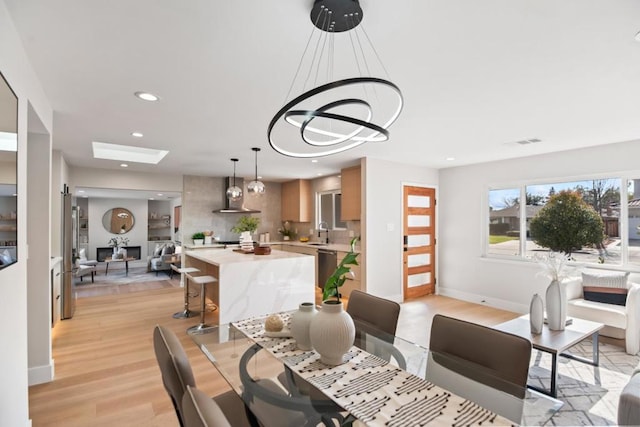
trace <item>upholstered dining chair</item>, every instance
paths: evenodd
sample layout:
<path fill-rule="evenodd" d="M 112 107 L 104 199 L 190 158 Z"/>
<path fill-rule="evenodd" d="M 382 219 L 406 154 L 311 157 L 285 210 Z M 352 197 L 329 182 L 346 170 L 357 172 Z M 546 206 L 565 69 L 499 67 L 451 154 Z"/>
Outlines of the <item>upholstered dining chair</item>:
<path fill-rule="evenodd" d="M 188 385 L 182 399 L 182 404 L 184 420 L 184 427 L 232 427 L 221 409 L 215 401 L 211 399 L 203 392 L 194 387 Z"/>
<path fill-rule="evenodd" d="M 532 345 L 528 339 L 477 324 L 437 314 L 434 316 L 431 329 L 430 344 L 429 348 L 435 360 L 460 374 L 521 398 L 525 395 Z"/>
<path fill-rule="evenodd" d="M 180 425 L 184 427 L 185 423 L 182 405 L 183 397 L 188 386 L 196 387 L 194 375 L 187 356 L 176 334 L 166 327 L 156 325 L 153 334 L 154 351 L 161 373 L 163 384 L 174 406 Z M 213 398 L 233 426 L 250 426 L 251 424 L 247 418 L 242 400 L 233 391 L 229 391 Z"/>
<path fill-rule="evenodd" d="M 400 310 L 400 305 L 396 302 L 379 297 L 357 290 L 353 290 L 349 297 L 346 310 L 351 316 L 354 322 L 356 329 L 356 339 L 360 331 L 376 335 L 376 331 L 380 331 L 392 338 L 395 334 Z"/>

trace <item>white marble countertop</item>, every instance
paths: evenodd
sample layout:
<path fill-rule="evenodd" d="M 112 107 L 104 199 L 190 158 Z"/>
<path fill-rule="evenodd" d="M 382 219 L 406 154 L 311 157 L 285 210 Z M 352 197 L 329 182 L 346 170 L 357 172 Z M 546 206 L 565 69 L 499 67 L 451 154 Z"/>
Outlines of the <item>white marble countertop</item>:
<path fill-rule="evenodd" d="M 292 240 L 288 241 L 272 241 L 260 244 L 262 245 L 288 245 L 302 247 L 306 247 L 314 249 L 324 249 L 345 252 L 350 252 L 350 244 L 337 244 L 333 243 L 318 245 L 313 243 L 319 243 L 314 241 L 306 242 L 301 242 L 297 240 Z M 194 245 L 192 244 L 184 244 L 183 247 L 187 250 L 219 249 L 226 249 L 224 244 L 211 243 L 213 244 Z M 239 245 L 226 245 L 227 248 L 237 248 Z M 356 244 L 356 251 L 360 253 L 360 247 Z"/>
<path fill-rule="evenodd" d="M 291 240 L 289 241 L 272 241 L 268 243 L 273 244 L 284 244 L 293 246 L 306 247 L 318 249 L 323 249 L 339 251 L 346 252 L 350 251 L 350 244 L 336 244 L 332 243 L 319 245 L 312 243 L 320 243 L 315 241 L 305 242 L 301 242 L 297 240 Z M 360 252 L 360 248 L 359 245 L 356 245 L 356 252 Z"/>
<path fill-rule="evenodd" d="M 184 243 L 183 248 L 190 250 L 196 249 L 200 250 L 201 249 L 225 249 L 225 244 L 213 243 L 211 244 L 203 244 L 199 245 L 189 244 L 185 244 Z"/>
<path fill-rule="evenodd" d="M 218 266 L 225 264 L 248 262 L 263 262 L 280 259 L 292 259 L 302 257 L 312 256 L 310 255 L 276 250 L 272 250 L 271 254 L 267 255 L 243 254 L 245 253 L 235 252 L 231 249 L 201 249 L 186 251 L 184 255 Z"/>

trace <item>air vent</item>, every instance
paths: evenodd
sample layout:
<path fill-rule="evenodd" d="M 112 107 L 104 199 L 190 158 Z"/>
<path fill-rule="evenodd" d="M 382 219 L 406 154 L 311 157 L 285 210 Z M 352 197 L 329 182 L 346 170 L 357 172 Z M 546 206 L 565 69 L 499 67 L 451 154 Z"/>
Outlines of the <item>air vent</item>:
<path fill-rule="evenodd" d="M 518 145 L 528 145 L 541 142 L 541 140 L 537 138 L 532 138 L 528 139 L 525 139 L 517 141 L 509 142 L 503 144 L 509 146 Z"/>
<path fill-rule="evenodd" d="M 541 140 L 536 138 L 531 138 L 533 139 L 529 139 L 517 141 L 516 140 L 515 144 L 523 145 L 527 145 L 535 143 L 541 142 Z"/>

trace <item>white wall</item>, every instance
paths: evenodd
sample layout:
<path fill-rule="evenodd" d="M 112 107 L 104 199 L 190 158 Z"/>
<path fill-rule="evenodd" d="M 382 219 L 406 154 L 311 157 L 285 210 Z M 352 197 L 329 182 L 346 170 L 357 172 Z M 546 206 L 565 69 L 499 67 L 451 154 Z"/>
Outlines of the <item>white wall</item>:
<path fill-rule="evenodd" d="M 0 162 L 0 183 L 7 184 L 15 184 L 16 180 L 16 162 Z"/>
<path fill-rule="evenodd" d="M 29 132 L 27 148 L 28 164 L 28 184 L 27 241 L 29 248 L 29 258 L 27 262 L 28 344 L 29 385 L 33 385 L 53 381 L 54 365 L 52 357 L 51 328 L 51 299 L 50 252 L 51 248 L 50 237 L 51 212 L 50 193 L 51 141 L 49 135 Z M 30 111 L 30 130 L 31 123 L 39 121 L 34 112 Z"/>
<path fill-rule="evenodd" d="M 363 176 L 363 199 L 364 214 L 362 228 L 362 245 L 365 249 L 364 272 L 366 292 L 397 301 L 402 301 L 403 276 L 402 269 L 403 184 L 419 185 L 438 188 L 438 170 L 391 162 L 372 158 L 366 158 L 362 160 Z M 439 193 L 436 188 L 436 198 Z"/>
<path fill-rule="evenodd" d="M 500 185 L 518 185 L 534 181 L 543 182 L 572 180 L 578 178 L 619 174 L 626 171 L 640 177 L 640 142 L 636 141 L 556 153 L 440 170 L 439 236 L 440 274 L 438 285 L 438 293 L 476 302 L 484 301 L 488 304 L 520 312 L 526 312 L 532 295 L 536 293 L 543 294 L 549 280 L 536 276 L 538 269 L 537 264 L 521 261 L 508 261 L 482 258 L 483 238 L 487 221 L 483 216 L 488 207 L 487 194 L 489 186 Z"/>
<path fill-rule="evenodd" d="M 90 259 L 96 259 L 96 247 L 108 247 L 108 243 L 111 238 L 117 236 L 129 238 L 129 246 L 141 246 L 141 260 L 146 262 L 147 252 L 148 200 L 126 199 L 98 198 L 88 198 L 88 205 L 89 239 L 89 248 L 87 256 Z M 132 230 L 125 234 L 113 234 L 109 232 L 103 227 L 102 220 L 104 213 L 108 210 L 117 207 L 125 208 L 131 211 L 134 216 L 135 221 Z M 109 268 L 119 268 L 119 265 L 114 265 Z"/>
<path fill-rule="evenodd" d="M 0 395 L 0 426 L 30 426 L 28 407 L 27 348 L 27 292 L 26 288 L 27 236 L 25 227 L 19 226 L 18 234 L 19 252 L 19 259 L 17 263 L 0 271 L 0 334 L 4 351 L 0 351 L 0 382 L 5 388 Z M 26 151 L 28 120 L 28 100 L 48 130 L 52 130 L 52 109 L 22 47 L 21 41 L 9 16 L 5 3 L 0 0 L 0 69 L 19 99 L 18 128 L 18 184 L 19 188 L 18 205 L 18 220 L 20 224 L 26 224 L 27 193 L 26 195 L 27 163 Z"/>
<path fill-rule="evenodd" d="M 182 175 L 158 174 L 125 170 L 112 170 L 89 168 L 83 168 L 74 166 L 69 169 L 71 192 L 75 193 L 75 187 L 79 186 L 83 187 L 113 189 L 120 189 L 182 192 Z"/>

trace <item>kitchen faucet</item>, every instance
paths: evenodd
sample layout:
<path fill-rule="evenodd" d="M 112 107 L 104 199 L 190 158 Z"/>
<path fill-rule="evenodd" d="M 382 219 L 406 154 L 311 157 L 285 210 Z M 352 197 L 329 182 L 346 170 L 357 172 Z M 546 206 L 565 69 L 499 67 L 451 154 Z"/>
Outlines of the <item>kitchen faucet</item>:
<path fill-rule="evenodd" d="M 318 225 L 318 235 L 319 239 L 321 237 L 321 233 L 322 231 L 326 231 L 326 242 L 328 245 L 329 241 L 329 234 L 328 223 L 324 221 L 321 221 Z M 323 227 L 324 225 L 324 229 Z"/>

